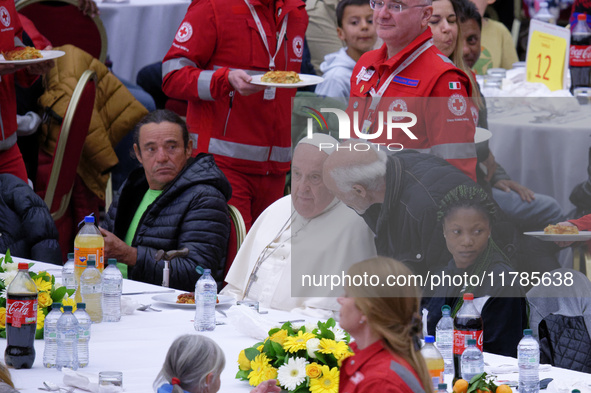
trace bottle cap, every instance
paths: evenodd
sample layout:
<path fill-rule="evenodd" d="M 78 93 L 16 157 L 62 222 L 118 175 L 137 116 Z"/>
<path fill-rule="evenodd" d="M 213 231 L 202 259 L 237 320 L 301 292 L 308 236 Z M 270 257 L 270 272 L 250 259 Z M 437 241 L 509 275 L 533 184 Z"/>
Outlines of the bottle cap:
<path fill-rule="evenodd" d="M 95 221 L 95 220 L 94 216 L 92 216 L 88 215 L 90 216 L 85 216 L 84 221 L 86 223 L 94 223 Z"/>
<path fill-rule="evenodd" d="M 66 312 L 71 312 L 72 310 L 72 306 L 63 306 L 63 311 Z"/>
<path fill-rule="evenodd" d="M 117 259 L 113 258 L 108 258 L 108 262 L 107 260 L 108 265 L 116 265 L 117 263 Z"/>
<path fill-rule="evenodd" d="M 86 303 L 77 303 L 77 308 L 80 309 L 85 310 L 86 306 Z"/>
<path fill-rule="evenodd" d="M 539 8 L 543 8 L 548 7 L 548 2 L 540 2 L 539 6 L 541 7 Z"/>
<path fill-rule="evenodd" d="M 204 269 L 203 274 L 211 274 L 211 269 Z"/>
<path fill-rule="evenodd" d="M 579 13 L 577 17 L 578 22 L 579 21 L 584 20 L 586 21 L 586 14 L 582 13 Z"/>
<path fill-rule="evenodd" d="M 67 255 L 67 259 L 69 260 L 73 260 L 75 258 L 75 254 L 73 253 L 68 253 Z"/>
<path fill-rule="evenodd" d="M 476 345 L 476 340 L 474 339 L 468 339 L 467 341 L 467 345 Z"/>
<path fill-rule="evenodd" d="M 533 331 L 531 330 L 533 329 L 524 329 L 523 333 L 525 337 L 526 336 L 531 336 Z"/>
<path fill-rule="evenodd" d="M 463 300 L 474 300 L 474 295 L 471 293 L 464 293 L 463 296 Z"/>
<path fill-rule="evenodd" d="M 452 312 L 451 311 L 451 307 L 449 305 L 445 305 L 443 306 L 442 306 L 441 310 L 443 314 L 448 313 Z"/>
<path fill-rule="evenodd" d="M 570 392 L 573 393 L 580 393 L 580 390 L 576 389 L 574 389 Z"/>
<path fill-rule="evenodd" d="M 438 390 L 447 390 L 447 384 L 445 383 L 439 383 L 438 386 Z"/>
<path fill-rule="evenodd" d="M 53 309 L 60 309 L 62 306 L 63 305 L 59 302 L 53 302 L 51 306 L 53 311 Z"/>
<path fill-rule="evenodd" d="M 29 266 L 28 263 L 18 263 L 18 269 L 21 270 L 28 270 Z"/>
<path fill-rule="evenodd" d="M 434 343 L 435 339 L 434 340 L 434 336 L 430 335 L 426 335 L 428 336 L 425 336 L 425 343 Z"/>

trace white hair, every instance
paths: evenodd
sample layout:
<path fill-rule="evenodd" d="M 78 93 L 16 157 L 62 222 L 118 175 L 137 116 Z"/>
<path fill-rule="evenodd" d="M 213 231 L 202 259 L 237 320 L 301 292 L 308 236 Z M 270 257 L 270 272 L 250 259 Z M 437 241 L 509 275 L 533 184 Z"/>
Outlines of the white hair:
<path fill-rule="evenodd" d="M 387 154 L 380 150 L 372 149 L 378 157 L 375 161 L 369 164 L 356 164 L 354 163 L 332 169 L 330 173 L 337 186 L 343 192 L 349 192 L 355 184 L 359 184 L 369 191 L 374 191 L 378 189 L 386 174 Z"/>
<path fill-rule="evenodd" d="M 203 392 L 206 391 L 206 378 L 208 374 L 212 373 L 215 378 L 219 376 L 225 367 L 225 355 L 219 346 L 211 339 L 205 336 L 188 334 L 179 337 L 171 344 L 162 367 L 153 384 L 154 390 L 164 383 L 171 383 L 173 378 L 177 378 L 180 382 L 180 390 L 178 385 L 174 385 L 172 392 L 174 393 L 178 392 L 182 393 L 182 390 Z"/>

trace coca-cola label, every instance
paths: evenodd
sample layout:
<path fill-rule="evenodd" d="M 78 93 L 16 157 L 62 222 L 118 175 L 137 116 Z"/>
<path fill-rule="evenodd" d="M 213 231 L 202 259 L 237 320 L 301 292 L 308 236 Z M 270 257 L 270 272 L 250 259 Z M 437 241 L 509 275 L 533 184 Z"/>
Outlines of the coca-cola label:
<path fill-rule="evenodd" d="M 464 331 L 460 330 L 454 330 L 454 340 L 453 349 L 455 355 L 461 355 L 464 351 L 467 346 L 467 339 L 475 339 L 477 348 L 483 351 L 483 331 L 481 330 Z"/>
<path fill-rule="evenodd" d="M 14 327 L 20 327 L 24 324 L 36 324 L 37 318 L 37 299 L 29 300 L 17 300 L 8 298 L 7 301 L 6 320 L 7 324 L 10 324 Z"/>
<path fill-rule="evenodd" d="M 591 46 L 583 45 L 570 45 L 570 51 L 569 62 L 570 66 L 582 67 L 586 67 L 591 66 Z"/>

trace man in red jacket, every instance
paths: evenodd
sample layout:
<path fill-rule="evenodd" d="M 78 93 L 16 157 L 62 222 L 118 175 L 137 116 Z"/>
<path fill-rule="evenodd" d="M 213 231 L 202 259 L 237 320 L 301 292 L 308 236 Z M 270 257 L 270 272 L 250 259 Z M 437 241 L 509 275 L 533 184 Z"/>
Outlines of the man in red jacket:
<path fill-rule="evenodd" d="M 471 86 L 468 76 L 454 65 L 452 61 L 440 52 L 433 44 L 431 31 L 428 25 L 433 10 L 430 0 L 407 0 L 402 2 L 389 0 L 370 0 L 370 5 L 374 10 L 374 22 L 378 36 L 384 41 L 384 45 L 379 49 L 365 53 L 357 63 L 351 78 L 351 98 L 348 110 L 351 120 L 353 112 L 357 112 L 358 119 L 357 128 L 362 134 L 371 134 L 371 141 L 382 144 L 390 151 L 403 148 L 436 155 L 448 161 L 476 181 L 476 152 L 474 142 L 475 125 L 478 119 L 478 110 L 470 98 Z M 416 118 L 416 125 L 409 126 L 407 130 L 395 127 L 389 137 L 387 134 L 387 111 L 412 113 Z M 412 118 L 395 115 L 391 123 L 412 123 Z"/>
<path fill-rule="evenodd" d="M 163 92 L 171 97 L 188 101 L 187 122 L 196 148 L 193 153 L 208 152 L 214 155 L 217 164 L 232 184 L 232 198 L 229 202 L 240 210 L 248 227 L 265 208 L 283 195 L 286 174 L 290 167 L 291 153 L 291 99 L 295 94 L 295 89 L 265 88 L 250 83 L 252 75 L 265 73 L 270 70 L 287 70 L 299 72 L 302 60 L 304 37 L 308 21 L 302 0 L 202 0 L 191 4 L 163 64 Z"/>

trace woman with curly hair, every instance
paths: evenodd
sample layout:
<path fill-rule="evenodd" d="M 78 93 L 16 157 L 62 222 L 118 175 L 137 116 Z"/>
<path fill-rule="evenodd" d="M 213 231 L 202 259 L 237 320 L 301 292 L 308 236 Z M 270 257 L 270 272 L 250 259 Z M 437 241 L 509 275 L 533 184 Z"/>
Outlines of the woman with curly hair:
<path fill-rule="evenodd" d="M 432 386 L 426 364 L 419 350 L 418 337 L 422 330 L 422 324 L 419 312 L 420 300 L 420 291 L 416 285 L 390 286 L 373 285 L 378 279 L 380 283 L 385 283 L 395 277 L 409 277 L 413 274 L 406 266 L 395 260 L 383 257 L 377 257 L 354 264 L 348 271 L 348 276 L 353 278 L 346 286 L 346 296 L 337 299 L 341 306 L 339 323 L 356 341 L 350 345 L 356 354 L 344 360 L 340 373 L 339 392 L 352 393 L 372 392 L 389 393 L 411 393 L 432 392 Z M 364 277 L 367 279 L 360 286 L 357 280 Z"/>
<path fill-rule="evenodd" d="M 448 192 L 441 202 L 438 217 L 442 222 L 444 235 L 447 247 L 453 257 L 446 268 L 436 273 L 441 277 L 457 278 L 442 280 L 442 284 L 434 289 L 433 295 L 428 304 L 428 334 L 434 334 L 436 325 L 442 316 L 441 307 L 446 304 L 451 306 L 453 318 L 463 304 L 462 293 L 474 293 L 474 303 L 479 310 L 483 320 L 483 345 L 486 352 L 515 357 L 517 353 L 517 346 L 527 325 L 527 319 L 525 295 L 518 279 L 514 280 L 510 273 L 514 271 L 507 258 L 491 238 L 491 230 L 497 208 L 483 189 L 477 186 L 466 186 L 462 185 Z M 460 282 L 459 277 L 468 277 L 479 278 L 470 280 L 463 279 L 460 285 L 454 286 Z M 501 279 L 504 275 L 505 280 L 502 286 Z"/>

